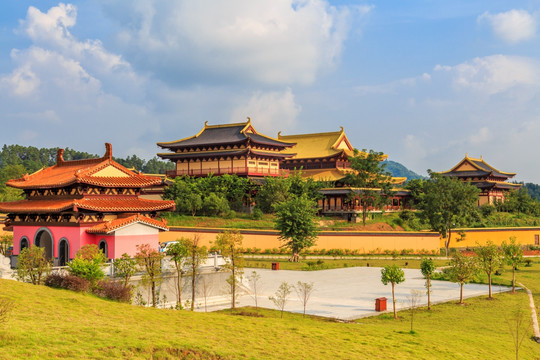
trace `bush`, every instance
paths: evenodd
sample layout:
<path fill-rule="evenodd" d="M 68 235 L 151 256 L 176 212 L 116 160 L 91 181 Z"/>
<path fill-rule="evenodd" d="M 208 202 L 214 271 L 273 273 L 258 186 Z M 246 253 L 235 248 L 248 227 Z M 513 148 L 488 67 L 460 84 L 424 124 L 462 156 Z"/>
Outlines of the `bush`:
<path fill-rule="evenodd" d="M 399 217 L 401 219 L 404 221 L 408 221 L 415 218 L 415 213 L 409 210 L 404 210 L 400 212 Z"/>
<path fill-rule="evenodd" d="M 46 277 L 44 281 L 44 285 L 49 287 L 56 288 L 63 288 L 62 284 L 64 277 L 65 276 L 55 272 L 50 274 Z"/>
<path fill-rule="evenodd" d="M 251 217 L 252 220 L 261 220 L 263 218 L 263 214 L 262 210 L 257 207 L 252 211 L 250 218 Z"/>
<path fill-rule="evenodd" d="M 100 259 L 90 260 L 78 257 L 77 257 L 71 261 L 67 264 L 70 274 L 85 279 L 94 284 L 105 276 L 105 274 L 102 269 L 103 261 Z"/>
<path fill-rule="evenodd" d="M 97 296 L 115 301 L 128 303 L 131 302 L 132 292 L 132 287 L 129 285 L 125 285 L 122 283 L 109 280 L 102 280 L 98 282 L 97 286 L 93 292 L 97 295 Z"/>
<path fill-rule="evenodd" d="M 17 271 L 16 276 L 18 280 L 25 282 L 30 282 L 35 285 L 40 285 L 43 276 L 49 274 L 52 266 L 51 262 L 45 257 L 45 249 L 38 246 L 32 246 L 32 247 L 22 249 L 18 257 Z"/>
<path fill-rule="evenodd" d="M 237 215 L 236 211 L 232 210 L 230 210 L 226 212 L 225 217 L 228 219 L 232 219 L 237 217 Z"/>
<path fill-rule="evenodd" d="M 226 213 L 230 210 L 228 201 L 222 196 L 218 195 L 215 193 L 211 193 L 203 199 L 202 209 L 205 214 L 209 216 L 215 216 Z"/>
<path fill-rule="evenodd" d="M 496 207 L 493 205 L 489 204 L 485 204 L 481 206 L 480 205 L 479 210 L 480 212 L 484 218 L 489 216 L 493 214 L 496 211 Z"/>
<path fill-rule="evenodd" d="M 44 284 L 49 287 L 66 289 L 77 292 L 85 292 L 89 290 L 90 285 L 89 281 L 79 277 L 73 275 L 56 273 L 52 273 L 45 278 Z"/>
<path fill-rule="evenodd" d="M 62 284 L 64 287 L 66 289 L 77 292 L 84 292 L 88 291 L 90 287 L 90 283 L 89 281 L 79 277 L 71 275 L 66 275 Z"/>

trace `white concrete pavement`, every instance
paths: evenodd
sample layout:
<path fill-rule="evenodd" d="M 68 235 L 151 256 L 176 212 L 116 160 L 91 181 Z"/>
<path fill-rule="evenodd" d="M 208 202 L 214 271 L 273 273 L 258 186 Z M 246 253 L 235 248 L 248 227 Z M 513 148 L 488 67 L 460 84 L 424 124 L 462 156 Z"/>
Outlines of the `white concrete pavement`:
<path fill-rule="evenodd" d="M 391 284 L 384 286 L 381 282 L 381 268 L 369 267 L 352 267 L 339 269 L 312 271 L 297 271 L 258 269 L 245 268 L 244 278 L 250 275 L 255 270 L 261 277 L 258 286 L 258 303 L 260 307 L 275 308 L 269 297 L 274 296 L 277 289 L 283 281 L 294 286 L 298 281 L 305 282 L 314 282 L 314 291 L 307 305 L 306 313 L 313 315 L 349 320 L 380 314 L 375 309 L 375 298 L 387 297 L 387 310 L 392 312 L 392 303 Z M 404 269 L 406 280 L 395 287 L 398 310 L 410 307 L 409 298 L 413 289 L 421 291 L 420 306 L 427 304 L 427 298 L 424 279 L 419 269 Z M 432 281 L 432 303 L 446 302 L 459 299 L 459 285 L 454 283 L 442 281 Z M 488 294 L 488 285 L 466 284 L 464 288 L 464 297 L 472 297 Z M 293 291 L 285 308 L 286 311 L 303 312 L 302 302 L 298 299 L 297 293 Z M 254 306 L 254 298 L 249 295 L 242 295 L 239 300 L 238 306 Z M 509 291 L 508 287 L 495 286 L 493 292 Z M 243 283 L 248 286 L 247 279 Z"/>

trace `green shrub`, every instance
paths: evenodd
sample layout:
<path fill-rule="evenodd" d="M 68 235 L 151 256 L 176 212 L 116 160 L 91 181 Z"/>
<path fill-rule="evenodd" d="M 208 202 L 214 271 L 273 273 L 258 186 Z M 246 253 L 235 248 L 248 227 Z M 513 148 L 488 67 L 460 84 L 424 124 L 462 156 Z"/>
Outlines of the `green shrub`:
<path fill-rule="evenodd" d="M 263 214 L 262 210 L 257 207 L 255 208 L 254 208 L 250 216 L 252 220 L 261 220 L 263 218 Z"/>
<path fill-rule="evenodd" d="M 103 253 L 99 249 L 96 245 L 92 244 L 83 246 L 77 253 L 75 258 L 67 264 L 70 274 L 87 280 L 94 286 L 97 282 L 105 276 L 102 267 L 106 259 Z"/>
<path fill-rule="evenodd" d="M 399 217 L 400 219 L 404 221 L 408 221 L 414 219 L 415 217 L 415 213 L 409 210 L 404 210 L 400 212 Z"/>

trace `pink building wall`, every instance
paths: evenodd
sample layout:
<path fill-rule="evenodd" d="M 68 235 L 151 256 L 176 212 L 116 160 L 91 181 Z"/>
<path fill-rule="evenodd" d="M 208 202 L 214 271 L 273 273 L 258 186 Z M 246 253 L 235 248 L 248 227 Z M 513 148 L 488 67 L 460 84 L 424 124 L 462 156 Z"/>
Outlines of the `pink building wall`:
<path fill-rule="evenodd" d="M 48 229 L 52 235 L 53 241 L 53 257 L 58 257 L 58 248 L 59 242 L 62 238 L 66 238 L 68 240 L 70 253 L 70 258 L 74 258 L 77 251 L 84 245 L 95 243 L 92 235 L 86 233 L 85 231 L 87 227 L 55 226 L 14 226 L 13 233 L 13 237 L 14 245 L 13 254 L 18 255 L 20 251 L 20 243 L 22 238 L 24 237 L 28 238 L 29 245 L 34 246 L 35 237 L 37 232 L 42 229 Z"/>
<path fill-rule="evenodd" d="M 14 226 L 13 233 L 14 244 L 13 245 L 13 255 L 19 255 L 20 251 L 20 242 L 23 237 L 27 238 L 30 246 L 34 246 L 35 237 L 37 232 L 44 229 L 49 230 L 52 235 L 53 241 L 53 257 L 58 258 L 58 253 L 59 241 L 63 238 L 67 238 L 69 245 L 69 255 L 70 259 L 74 258 L 78 250 L 82 247 L 89 244 L 99 245 L 101 240 L 105 240 L 107 244 L 107 252 L 108 258 L 113 259 L 119 258 L 123 253 L 127 253 L 133 258 L 137 252 L 136 245 L 149 244 L 155 249 L 159 249 L 159 235 L 157 230 L 153 234 L 133 235 L 113 235 L 91 234 L 86 232 L 87 227 L 57 226 Z"/>
<path fill-rule="evenodd" d="M 136 245 L 148 244 L 155 249 L 159 249 L 159 235 L 156 231 L 156 234 L 138 235 L 117 235 L 114 242 L 114 248 L 113 252 L 109 246 L 109 258 L 114 254 L 114 258 L 118 258 L 122 256 L 123 253 L 127 253 L 133 258 L 137 252 Z"/>

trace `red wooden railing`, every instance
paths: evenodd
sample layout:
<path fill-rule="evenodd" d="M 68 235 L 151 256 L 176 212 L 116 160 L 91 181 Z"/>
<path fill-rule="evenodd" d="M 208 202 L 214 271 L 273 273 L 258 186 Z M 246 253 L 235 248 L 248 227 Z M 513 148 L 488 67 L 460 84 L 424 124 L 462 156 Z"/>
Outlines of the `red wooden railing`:
<path fill-rule="evenodd" d="M 211 174 L 216 175 L 233 174 L 247 176 L 288 176 L 290 170 L 268 168 L 252 167 L 221 167 L 219 168 L 205 168 L 201 169 L 179 170 L 175 170 L 167 171 L 166 174 L 169 177 L 173 178 L 179 176 L 205 176 Z"/>

